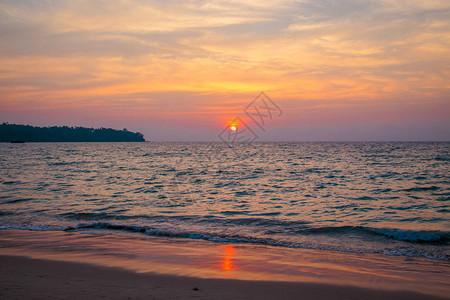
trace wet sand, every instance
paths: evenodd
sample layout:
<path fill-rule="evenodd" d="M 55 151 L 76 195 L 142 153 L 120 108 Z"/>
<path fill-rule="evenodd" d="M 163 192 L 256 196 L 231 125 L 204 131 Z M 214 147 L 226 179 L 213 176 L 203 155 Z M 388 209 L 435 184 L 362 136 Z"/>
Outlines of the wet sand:
<path fill-rule="evenodd" d="M 353 287 L 337 286 L 323 284 L 284 282 L 247 281 L 239 280 L 211 279 L 192 278 L 157 274 L 139 274 L 119 269 L 102 267 L 85 264 L 44 260 L 39 260 L 16 256 L 0 256 L 0 264 L 2 268 L 0 275 L 1 286 L 0 291 L 0 298 L 5 299 L 138 299 L 273 299 L 437 299 L 440 298 L 411 292 L 383 291 Z"/>
<path fill-rule="evenodd" d="M 423 259 L 409 259 L 379 255 L 352 254 L 300 249 L 283 249 L 254 245 L 223 245 L 211 242 L 156 238 L 141 238 L 122 236 L 107 236 L 61 232 L 35 232 L 16 230 L 0 230 L 0 299 L 9 299 L 192 299 L 393 299 L 436 299 L 449 296 L 449 263 Z"/>

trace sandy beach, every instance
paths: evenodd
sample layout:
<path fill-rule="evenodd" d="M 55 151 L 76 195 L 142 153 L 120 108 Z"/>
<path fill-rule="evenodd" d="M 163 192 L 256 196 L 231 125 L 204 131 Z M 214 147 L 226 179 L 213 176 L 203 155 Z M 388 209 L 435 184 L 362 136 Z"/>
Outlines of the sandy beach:
<path fill-rule="evenodd" d="M 292 299 L 441 299 L 441 298 L 417 293 L 401 291 L 384 291 L 354 287 L 309 283 L 287 282 L 253 281 L 214 279 L 206 279 L 154 274 L 139 274 L 115 268 L 100 267 L 86 264 L 34 259 L 23 257 L 1 255 L 0 259 L 2 267 L 0 297 L 4 299 L 137 299 Z"/>
<path fill-rule="evenodd" d="M 126 236 L 106 236 L 61 232 L 36 232 L 17 230 L 1 230 L 0 235 L 1 284 L 0 299 L 188 299 L 404 299 L 445 299 L 448 291 L 448 264 L 428 264 L 427 260 L 406 260 L 397 258 L 371 257 L 359 255 L 351 257 L 328 251 L 299 251 L 295 249 L 274 249 L 270 247 L 251 247 L 239 245 L 221 245 L 217 243 L 197 242 L 159 238 L 134 240 Z"/>

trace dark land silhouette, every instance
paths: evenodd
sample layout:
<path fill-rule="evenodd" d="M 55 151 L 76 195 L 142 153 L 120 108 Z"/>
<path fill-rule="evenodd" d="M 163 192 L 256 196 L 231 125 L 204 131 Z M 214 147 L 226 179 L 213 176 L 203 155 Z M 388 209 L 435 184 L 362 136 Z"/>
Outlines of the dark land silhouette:
<path fill-rule="evenodd" d="M 66 126 L 38 127 L 27 125 L 23 125 L 3 123 L 0 126 L 0 142 L 11 142 L 15 143 L 26 142 L 144 142 L 145 140 L 142 134 L 129 131 L 127 129 L 119 130 L 108 128 L 102 128 L 70 127 Z"/>

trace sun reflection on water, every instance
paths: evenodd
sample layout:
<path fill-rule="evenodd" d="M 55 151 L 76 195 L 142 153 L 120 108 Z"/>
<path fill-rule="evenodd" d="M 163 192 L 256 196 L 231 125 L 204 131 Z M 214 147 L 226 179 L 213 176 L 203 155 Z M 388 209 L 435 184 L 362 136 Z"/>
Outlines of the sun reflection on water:
<path fill-rule="evenodd" d="M 235 270 L 237 268 L 236 267 L 233 262 L 233 259 L 235 255 L 235 250 L 234 246 L 224 246 L 223 260 L 222 265 L 222 270 L 227 271 Z"/>

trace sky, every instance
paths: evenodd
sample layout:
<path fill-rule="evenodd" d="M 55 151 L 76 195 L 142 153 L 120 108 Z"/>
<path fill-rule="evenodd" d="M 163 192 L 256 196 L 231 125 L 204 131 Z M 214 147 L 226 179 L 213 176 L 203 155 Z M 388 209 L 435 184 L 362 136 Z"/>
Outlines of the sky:
<path fill-rule="evenodd" d="M 143 133 L 148 141 L 221 141 L 224 132 L 234 120 L 240 131 L 252 132 L 254 141 L 450 141 L 450 1 L 342 0 L 285 1 L 281 0 L 153 1 L 98 0 L 94 1 L 74 0 L 0 0 L 0 122 L 46 126 L 57 125 L 122 128 Z"/>

